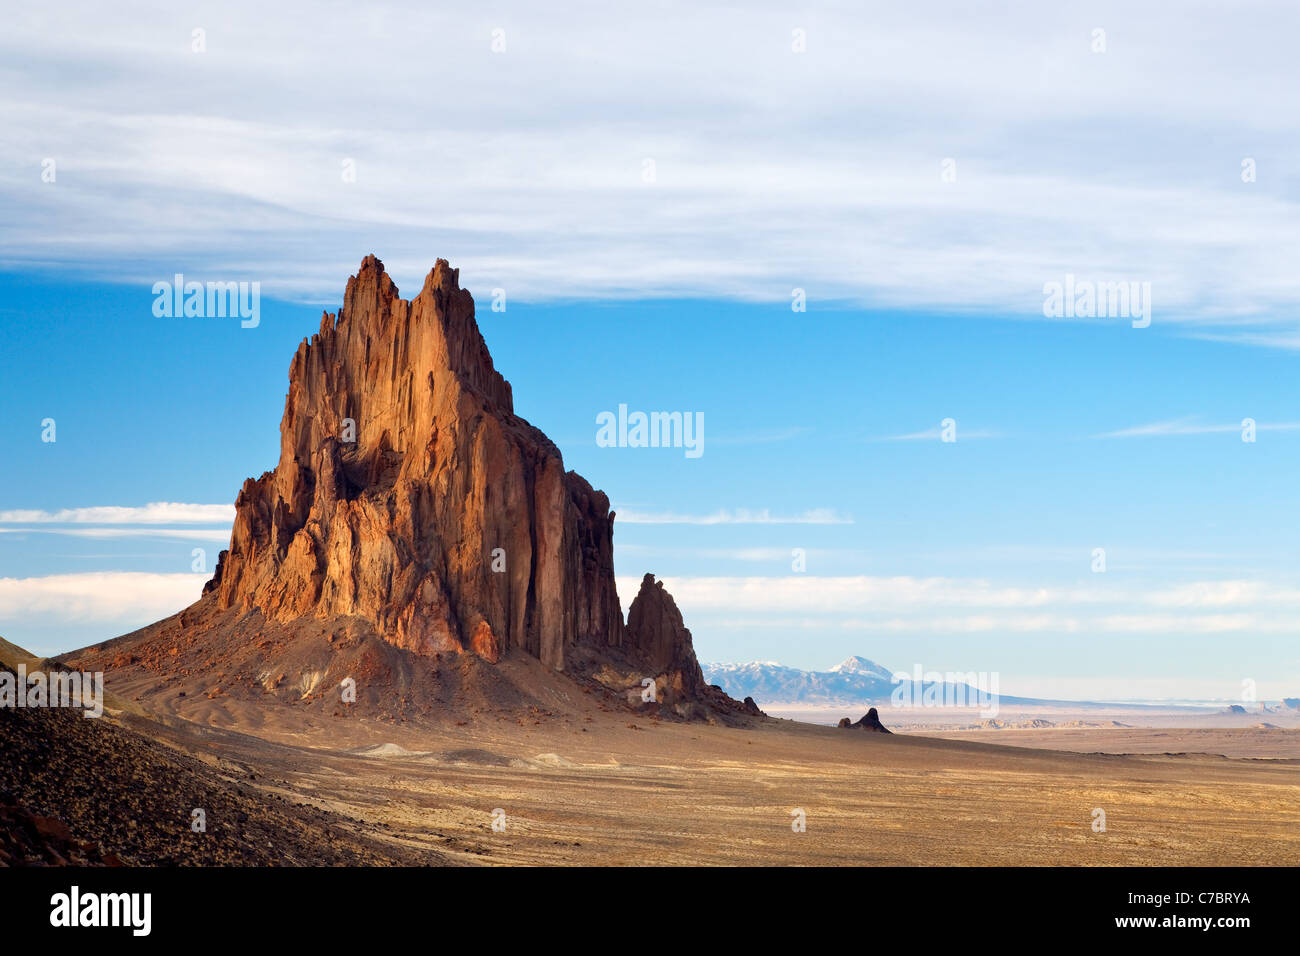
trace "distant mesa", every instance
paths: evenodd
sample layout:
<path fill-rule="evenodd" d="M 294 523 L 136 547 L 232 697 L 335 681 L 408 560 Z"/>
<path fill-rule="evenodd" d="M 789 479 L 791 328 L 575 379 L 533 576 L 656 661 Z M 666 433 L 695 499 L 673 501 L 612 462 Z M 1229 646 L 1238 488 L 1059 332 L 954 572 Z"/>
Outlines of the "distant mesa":
<path fill-rule="evenodd" d="M 338 315 L 324 313 L 318 333 L 301 343 L 291 364 L 275 469 L 245 482 L 238 495 L 231 541 L 198 602 L 180 614 L 100 648 L 109 663 L 178 678 L 210 673 L 207 696 L 246 692 L 250 684 L 292 700 L 321 697 L 350 675 L 364 694 L 387 685 L 413 705 L 435 672 L 447 681 L 474 684 L 478 694 L 511 696 L 457 665 L 450 674 L 446 663 L 468 658 L 494 664 L 514 657 L 535 660 L 551 672 L 590 677 L 620 694 L 652 677 L 658 709 L 681 716 L 748 712 L 746 707 L 706 683 L 676 603 L 654 576 L 647 573 L 624 622 L 614 575 L 612 513 L 607 496 L 564 466 L 560 451 L 542 432 L 515 413 L 511 386 L 496 369 L 476 323 L 474 299 L 458 285 L 458 272 L 440 258 L 413 300 L 402 299 L 379 259 L 369 255 L 348 284 Z M 86 662 L 96 655 L 77 652 L 67 657 Z"/>

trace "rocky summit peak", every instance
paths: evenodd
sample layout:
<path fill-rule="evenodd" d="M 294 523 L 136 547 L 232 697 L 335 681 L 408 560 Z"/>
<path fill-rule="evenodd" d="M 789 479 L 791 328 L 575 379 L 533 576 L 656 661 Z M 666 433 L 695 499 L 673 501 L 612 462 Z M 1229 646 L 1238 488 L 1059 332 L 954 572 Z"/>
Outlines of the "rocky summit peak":
<path fill-rule="evenodd" d="M 230 549 L 222 554 L 203 601 L 284 624 L 305 619 L 358 619 L 385 641 L 420 656 L 470 652 L 493 663 L 513 649 L 560 671 L 612 660 L 663 679 L 665 689 L 686 699 L 707 689 L 673 598 L 648 574 L 624 624 L 613 573 L 613 517 L 606 495 L 564 467 L 559 450 L 540 431 L 514 414 L 510 385 L 495 369 L 475 320 L 473 299 L 446 260 L 437 260 L 417 297 L 404 301 L 379 259 L 368 255 L 348 284 L 338 315 L 325 313 L 319 332 L 303 342 L 293 357 L 281 430 L 281 454 L 275 469 L 245 483 L 238 496 Z"/>

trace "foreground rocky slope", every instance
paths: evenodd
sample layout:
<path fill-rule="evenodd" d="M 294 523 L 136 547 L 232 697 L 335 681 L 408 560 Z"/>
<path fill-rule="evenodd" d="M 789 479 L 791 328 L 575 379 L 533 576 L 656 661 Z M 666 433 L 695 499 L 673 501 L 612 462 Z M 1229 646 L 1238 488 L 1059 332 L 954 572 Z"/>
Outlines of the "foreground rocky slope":
<path fill-rule="evenodd" d="M 197 740 L 187 728 L 170 728 L 127 712 L 87 720 L 80 709 L 2 707 L 0 711 L 0 866 L 49 865 L 435 865 L 445 862 L 438 852 L 393 843 L 379 827 L 364 825 L 284 796 L 276 781 L 265 781 L 247 765 L 214 756 L 212 741 Z M 0 648 L 0 671 L 13 670 L 8 645 Z M 203 828 L 196 833 L 194 809 L 203 810 Z M 25 655 L 24 663 L 45 664 Z"/>

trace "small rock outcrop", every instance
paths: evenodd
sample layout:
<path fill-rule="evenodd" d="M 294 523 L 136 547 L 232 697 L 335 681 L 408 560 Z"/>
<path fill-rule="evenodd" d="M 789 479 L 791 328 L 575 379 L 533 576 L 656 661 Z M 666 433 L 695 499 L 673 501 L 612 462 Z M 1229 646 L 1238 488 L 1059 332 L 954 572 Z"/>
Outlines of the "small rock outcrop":
<path fill-rule="evenodd" d="M 837 726 L 841 728 L 857 728 L 872 732 L 888 734 L 892 733 L 880 721 L 877 708 L 873 707 L 859 720 L 853 723 L 846 717 L 841 719 Z"/>

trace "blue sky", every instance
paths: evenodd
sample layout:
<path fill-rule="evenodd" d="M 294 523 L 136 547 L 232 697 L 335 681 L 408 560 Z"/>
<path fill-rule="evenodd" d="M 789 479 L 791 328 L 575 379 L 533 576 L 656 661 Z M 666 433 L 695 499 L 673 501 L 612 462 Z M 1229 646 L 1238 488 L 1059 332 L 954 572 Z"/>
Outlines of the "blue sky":
<path fill-rule="evenodd" d="M 408 296 L 440 255 L 460 267 L 497 366 L 513 384 L 517 410 L 558 442 L 569 465 L 611 495 L 620 583 L 654 570 L 677 595 L 703 660 L 767 659 L 818 669 L 858 652 L 893 667 L 1000 671 L 1006 693 L 1085 697 L 1238 696 L 1246 679 L 1268 698 L 1300 692 L 1298 528 L 1300 243 L 1291 7 L 1259 2 L 1246 11 L 1179 5 L 1016 5 L 978 15 L 959 4 L 865 13 L 848 4 L 738 12 L 705 4 L 614 22 L 582 4 L 558 18 L 500 7 L 470 18 L 381 5 L 360 25 L 244 5 L 139 7 L 119 20 L 91 6 L 17 11 L 1 57 L 0 306 L 4 479 L 0 486 L 0 635 L 48 653 L 108 637 L 183 607 L 208 575 L 191 571 L 195 547 L 214 563 L 240 483 L 275 464 L 289 358 L 367 252 L 378 254 Z M 179 271 L 194 279 L 262 283 L 261 321 L 155 318 L 150 285 Z M 1043 284 L 1065 277 L 1151 282 L 1153 321 L 1044 319 Z M 597 448 L 595 417 L 618 408 L 703 412 L 706 450 Z M 494 288 L 507 290 L 506 312 L 489 311 Z M 957 442 L 939 440 L 942 419 L 955 419 Z M 44 418 L 56 419 L 57 442 L 40 441 Z M 792 29 L 806 31 L 807 52 L 791 52 Z M 794 288 L 806 290 L 807 312 L 790 311 Z M 807 571 L 791 570 L 793 548 L 806 549 Z M 1242 419 L 1257 422 L 1256 442 L 1241 441 Z M 1092 572 L 1094 548 L 1106 549 L 1106 573 Z"/>

